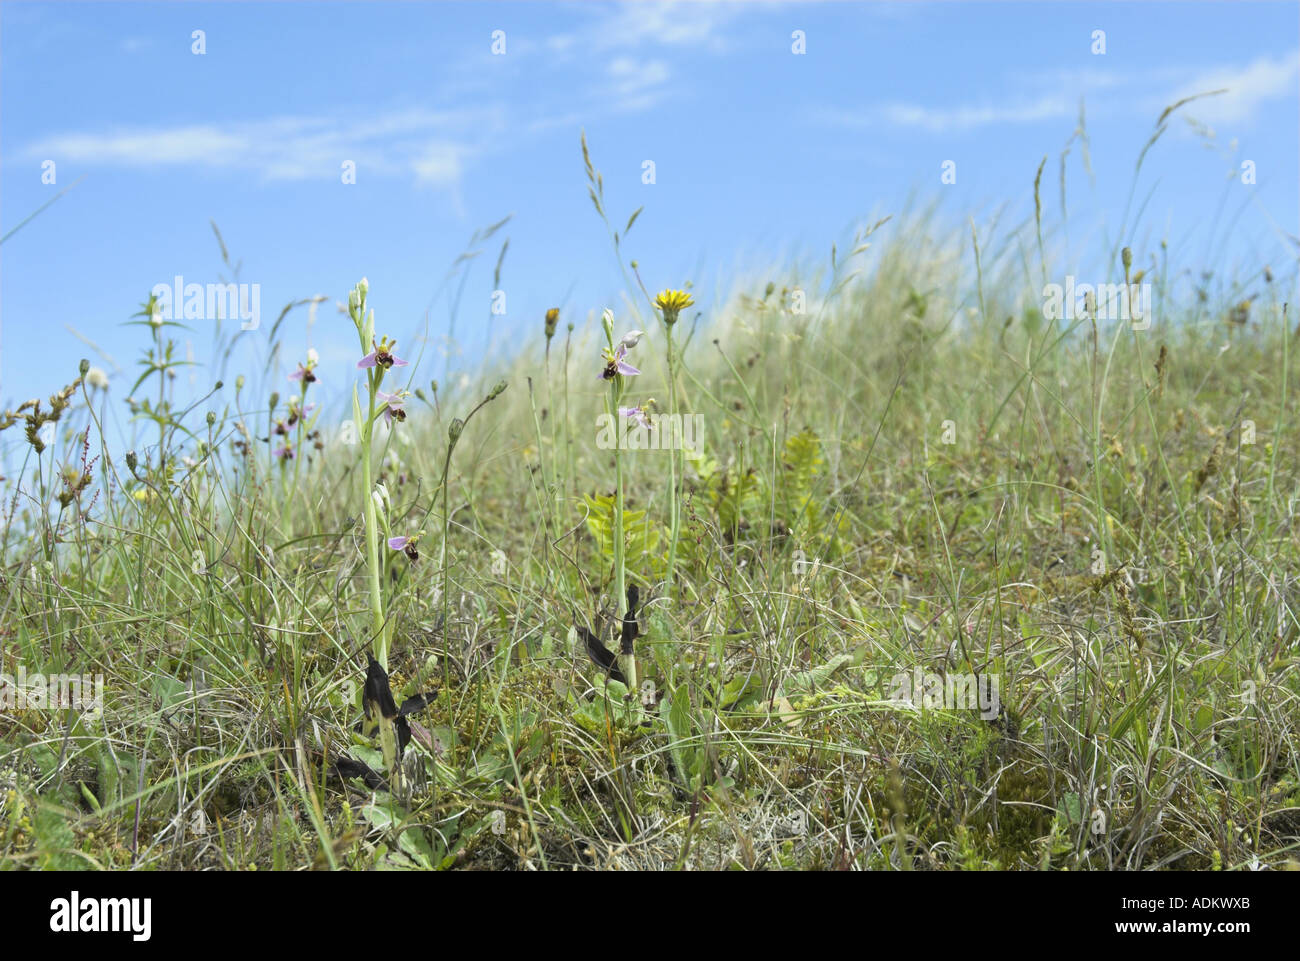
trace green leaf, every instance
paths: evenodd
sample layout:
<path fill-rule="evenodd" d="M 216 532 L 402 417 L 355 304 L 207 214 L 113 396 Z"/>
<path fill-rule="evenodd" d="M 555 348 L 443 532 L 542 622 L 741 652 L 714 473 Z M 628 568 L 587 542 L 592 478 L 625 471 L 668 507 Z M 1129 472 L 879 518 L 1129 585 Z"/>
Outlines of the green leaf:
<path fill-rule="evenodd" d="M 398 847 L 419 864 L 427 869 L 433 867 L 434 853 L 422 831 L 417 826 L 401 831 L 398 837 Z"/>
<path fill-rule="evenodd" d="M 796 673 L 787 678 L 781 688 L 781 694 L 787 696 L 800 693 L 811 694 L 828 680 L 840 669 L 852 663 L 854 655 L 846 653 L 835 656 L 828 662 L 810 670 Z"/>
<path fill-rule="evenodd" d="M 1141 712 L 1146 710 L 1155 694 L 1159 691 L 1171 672 L 1175 661 L 1171 659 L 1161 673 L 1150 683 L 1139 697 L 1122 711 L 1111 726 L 1110 735 L 1112 740 L 1119 740 L 1137 720 Z"/>
<path fill-rule="evenodd" d="M 695 762 L 698 753 L 690 749 L 690 740 L 692 736 L 692 726 L 689 708 L 689 698 L 686 685 L 682 684 L 670 696 L 663 698 L 660 703 L 660 714 L 669 735 L 669 748 L 678 776 L 686 780 L 683 787 L 692 791 L 695 786 Z"/>
<path fill-rule="evenodd" d="M 1063 795 L 1057 809 L 1059 815 L 1068 825 L 1077 825 L 1083 820 L 1083 808 L 1081 800 L 1077 793 L 1070 792 Z"/>
<path fill-rule="evenodd" d="M 156 674 L 152 682 L 151 689 L 153 694 L 161 703 L 162 711 L 170 711 L 187 699 L 190 693 L 188 684 L 180 679 L 164 674 Z"/>

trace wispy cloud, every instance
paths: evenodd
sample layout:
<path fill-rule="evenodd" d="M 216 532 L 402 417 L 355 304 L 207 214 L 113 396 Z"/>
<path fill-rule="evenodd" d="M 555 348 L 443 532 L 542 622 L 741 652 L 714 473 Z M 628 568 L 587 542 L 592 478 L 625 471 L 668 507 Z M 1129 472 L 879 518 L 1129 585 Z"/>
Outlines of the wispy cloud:
<path fill-rule="evenodd" d="M 46 136 L 19 151 L 27 159 L 59 158 L 79 164 L 143 169 L 188 168 L 250 174 L 264 181 L 301 181 L 339 178 L 344 161 L 356 162 L 357 176 L 410 177 L 415 183 L 456 192 L 475 159 L 499 150 L 505 132 L 534 134 L 587 123 L 601 115 L 648 111 L 672 96 L 682 54 L 696 49 L 715 53 L 733 47 L 734 22 L 755 8 L 734 2 L 649 2 L 574 5 L 578 23 L 567 32 L 544 37 L 510 35 L 508 53 L 514 70 L 484 74 L 477 63 L 446 71 L 444 93 L 460 105 L 457 110 L 391 110 L 363 116 L 327 110 L 314 114 L 221 122 L 121 125 L 109 129 L 64 131 Z M 150 39 L 128 36 L 119 42 L 126 53 L 144 48 Z M 569 92 L 562 101 L 549 93 L 560 79 Z M 576 69 L 578 95 L 569 79 Z"/>
<path fill-rule="evenodd" d="M 851 127 L 869 127 L 884 124 L 939 134 L 963 132 L 988 126 L 1031 123 L 1070 116 L 1077 112 L 1077 103 L 1061 95 L 1048 95 L 1034 100 L 1012 105 L 973 105 L 954 107 L 933 107 L 907 103 L 890 103 L 862 110 L 823 109 L 815 115 L 821 122 L 836 126 Z"/>
<path fill-rule="evenodd" d="M 467 150 L 461 146 L 453 143 L 433 143 L 427 145 L 424 149 L 412 162 L 412 167 L 418 181 L 432 186 L 447 187 L 458 185 L 462 177 Z"/>
<path fill-rule="evenodd" d="M 672 60 L 678 52 L 692 48 L 723 50 L 729 43 L 725 28 L 746 12 L 740 3 L 660 2 L 579 5 L 582 21 L 571 32 L 543 38 L 511 37 L 509 55 L 531 65 L 522 74 L 516 71 L 491 81 L 480 74 L 476 89 L 461 89 L 458 110 L 395 110 L 367 115 L 362 121 L 337 112 L 243 121 L 117 126 L 110 129 L 67 131 L 46 136 L 20 150 L 26 159 L 60 158 L 77 164 L 149 169 L 174 167 L 249 173 L 265 181 L 300 181 L 338 178 L 344 161 L 355 161 L 358 176 L 410 177 L 419 184 L 455 191 L 475 158 L 491 152 L 505 130 L 536 133 L 589 120 L 600 113 L 628 113 L 649 110 L 669 97 L 676 73 Z M 540 94 L 539 70 L 552 79 L 582 65 L 584 96 L 559 103 Z M 149 40 L 130 36 L 120 41 L 124 50 L 138 49 Z M 593 74 L 588 65 L 593 54 L 603 66 Z M 510 84 L 525 84 L 512 96 Z M 447 81 L 457 83 L 454 70 Z"/>
<path fill-rule="evenodd" d="M 667 91 L 666 86 L 673 74 L 668 64 L 661 60 L 642 61 L 631 57 L 619 57 L 610 62 L 606 70 L 608 84 L 604 91 L 613 96 L 615 107 L 621 111 L 647 109 L 663 98 Z"/>
<path fill-rule="evenodd" d="M 1226 90 L 1221 94 L 1200 100 L 1186 108 L 1188 114 L 1203 122 L 1211 124 L 1248 124 L 1254 121 L 1263 105 L 1269 101 L 1285 98 L 1295 98 L 1300 77 L 1300 48 L 1277 58 L 1261 57 L 1244 66 L 1223 66 L 1197 72 L 1192 79 L 1160 98 L 1153 98 L 1149 103 L 1154 107 L 1157 101 L 1162 101 L 1160 109 L 1183 98 L 1215 90 Z M 1294 122 L 1294 110 L 1287 121 Z"/>
<path fill-rule="evenodd" d="M 120 128 L 104 132 L 74 132 L 47 136 L 22 150 L 28 159 L 58 158 L 78 164 L 144 168 L 179 167 L 253 173 L 267 182 L 339 178 L 345 161 L 356 163 L 358 177 L 408 175 L 427 185 L 450 188 L 458 186 L 466 159 L 477 151 L 473 132 L 500 128 L 501 120 L 491 111 L 453 111 L 405 110 L 370 116 L 360 123 L 335 117 L 282 117 L 259 121 Z"/>
<path fill-rule="evenodd" d="M 1074 109 L 1064 96 L 1053 95 L 1014 105 L 980 106 L 966 106 L 953 109 L 935 109 L 906 104 L 890 104 L 883 109 L 885 120 L 899 126 L 922 128 L 934 133 L 959 132 L 990 125 L 1031 123 L 1070 115 Z"/>
<path fill-rule="evenodd" d="M 731 40 L 724 28 L 746 12 L 742 3 L 684 2 L 669 0 L 658 0 L 658 2 L 628 2 L 610 6 L 589 6 L 593 18 L 582 30 L 550 36 L 545 43 L 551 51 L 581 55 L 612 50 L 635 51 L 643 47 L 706 47 L 721 51 L 729 46 Z"/>
<path fill-rule="evenodd" d="M 530 43 L 523 48 L 525 55 L 542 53 L 548 61 L 562 65 L 588 64 L 592 57 L 613 57 L 605 70 L 604 83 L 591 86 L 592 109 L 608 109 L 619 114 L 649 109 L 670 96 L 669 84 L 677 72 L 670 59 L 694 48 L 714 54 L 725 52 L 737 45 L 730 27 L 740 18 L 760 5 L 752 4 L 748 10 L 741 3 L 669 0 L 643 1 L 606 5 L 588 4 L 575 7 L 589 18 L 583 24 L 567 32 L 550 35 L 538 44 Z"/>
<path fill-rule="evenodd" d="M 823 124 L 848 128 L 887 126 L 936 134 L 960 133 L 983 128 L 1074 118 L 1083 99 L 1091 112 L 1155 117 L 1165 107 L 1186 97 L 1215 90 L 1227 91 L 1198 101 L 1186 113 L 1207 124 L 1251 123 L 1268 101 L 1296 97 L 1300 76 L 1300 49 L 1277 58 L 1261 57 L 1248 64 L 1207 69 L 1171 66 L 1123 72 L 1105 70 L 1043 71 L 1019 75 L 1021 87 L 1038 88 L 1039 93 L 1010 103 L 981 102 L 938 106 L 904 102 L 892 102 L 851 109 L 825 107 L 813 116 Z"/>

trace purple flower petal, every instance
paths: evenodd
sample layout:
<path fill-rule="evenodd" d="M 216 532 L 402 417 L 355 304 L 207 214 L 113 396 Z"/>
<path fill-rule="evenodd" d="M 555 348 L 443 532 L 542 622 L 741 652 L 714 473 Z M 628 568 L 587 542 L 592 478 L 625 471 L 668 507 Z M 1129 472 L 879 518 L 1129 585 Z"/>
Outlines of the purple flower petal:
<path fill-rule="evenodd" d="M 410 536 L 400 536 L 387 539 L 387 543 L 390 549 L 399 551 L 404 550 L 411 540 Z"/>
<path fill-rule="evenodd" d="M 372 368 L 376 366 L 376 361 L 377 351 L 372 351 L 358 362 L 357 366 L 359 369 Z"/>
<path fill-rule="evenodd" d="M 404 400 L 400 393 L 390 394 L 379 390 L 376 395 L 376 399 L 384 406 L 382 412 L 387 425 L 391 426 L 395 417 L 401 420 L 405 420 L 405 413 Z"/>
<path fill-rule="evenodd" d="M 640 407 L 633 407 L 627 408 L 619 407 L 620 414 L 626 418 L 633 420 L 646 429 L 650 429 L 652 425 L 649 420 L 646 410 Z"/>
<path fill-rule="evenodd" d="M 623 361 L 620 360 L 616 362 L 616 368 L 620 374 L 627 376 L 639 375 L 640 371 Z"/>

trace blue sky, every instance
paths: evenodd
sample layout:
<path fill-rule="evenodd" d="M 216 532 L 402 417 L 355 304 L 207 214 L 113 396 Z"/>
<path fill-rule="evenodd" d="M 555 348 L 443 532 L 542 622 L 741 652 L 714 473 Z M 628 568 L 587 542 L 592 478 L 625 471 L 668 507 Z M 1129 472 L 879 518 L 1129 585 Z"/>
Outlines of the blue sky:
<path fill-rule="evenodd" d="M 1069 158 L 1071 236 L 1117 230 L 1137 157 L 1161 109 L 1181 96 L 1226 86 L 1228 93 L 1184 107 L 1148 159 L 1137 197 L 1144 206 L 1134 243 L 1167 238 L 1182 267 L 1254 270 L 1262 259 L 1289 271 L 1286 234 L 1297 235 L 1299 7 L 1293 3 L 600 4 L 596 3 L 5 3 L 0 6 L 0 232 L 7 232 L 61 189 L 84 180 L 0 247 L 0 404 L 47 393 L 74 376 L 79 357 L 113 369 L 72 333 L 94 340 L 124 372 L 134 368 L 141 329 L 120 326 L 160 281 L 216 282 L 223 271 L 208 220 L 217 221 L 245 282 L 260 284 L 263 327 L 247 336 L 250 366 L 282 305 L 296 298 L 325 295 L 311 330 L 304 310 L 285 323 L 287 363 L 315 345 L 328 383 L 351 384 L 355 336 L 334 305 L 366 274 L 380 329 L 407 339 L 429 319 L 434 341 L 449 333 L 448 269 L 476 229 L 513 215 L 469 269 L 455 329 L 461 352 L 450 363 L 473 372 L 487 337 L 492 271 L 503 238 L 511 240 L 501 276 L 507 307 L 492 333 L 539 332 L 544 309 L 558 304 L 580 326 L 618 298 L 622 279 L 587 195 L 578 138 L 584 128 L 616 222 L 646 206 L 625 246 L 653 291 L 692 280 L 706 310 L 738 275 L 801 253 L 823 256 L 863 221 L 904 209 L 909 198 L 934 199 L 954 226 L 1006 202 L 1025 211 L 1039 159 L 1049 153 L 1048 223 L 1059 221 L 1055 166 L 1085 101 L 1094 179 L 1090 183 L 1076 146 Z M 200 362 L 210 357 L 211 325 L 200 322 L 189 338 Z M 1256 162 L 1255 187 L 1227 179 L 1243 158 Z M 1182 116 L 1213 128 L 1215 149 L 1207 149 Z M 957 163 L 957 184 L 939 183 L 944 160 Z M 125 372 L 112 380 L 119 399 L 135 377 Z M 343 162 L 356 162 L 356 184 L 342 184 Z M 1106 53 L 1093 54 L 1093 30 L 1105 30 Z M 642 184 L 643 160 L 654 160 L 656 183 Z M 492 53 L 494 30 L 505 31 L 505 55 Z M 792 53 L 793 31 L 804 31 L 806 54 Z M 55 161 L 56 184 L 41 183 L 46 160 Z M 204 30 L 205 54 L 193 53 L 193 30 Z M 438 375 L 442 360 L 428 360 L 420 379 Z M 203 390 L 216 375 L 199 369 L 194 386 Z"/>

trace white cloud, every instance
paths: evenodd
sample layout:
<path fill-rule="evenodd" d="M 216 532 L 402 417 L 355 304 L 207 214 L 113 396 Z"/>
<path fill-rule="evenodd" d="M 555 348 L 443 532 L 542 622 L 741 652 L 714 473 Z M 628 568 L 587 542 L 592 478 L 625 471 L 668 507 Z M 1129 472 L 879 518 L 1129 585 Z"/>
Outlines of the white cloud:
<path fill-rule="evenodd" d="M 696 2 L 672 2 L 666 0 L 658 3 L 622 3 L 618 8 L 618 12 L 601 26 L 597 38 L 604 46 L 634 48 L 646 43 L 656 43 L 667 46 L 695 46 L 709 43 L 716 44 L 726 42 L 719 34 L 720 29 L 739 13 L 738 5 Z"/>
<path fill-rule="evenodd" d="M 198 164 L 214 166 L 231 165 L 237 157 L 246 152 L 249 146 L 247 137 L 230 130 L 224 131 L 213 125 L 192 125 L 161 129 L 122 130 L 108 135 L 84 134 L 56 135 L 33 145 L 26 153 L 30 156 L 50 156 L 80 163 L 98 163 L 110 165 L 141 165 Z"/>
<path fill-rule="evenodd" d="M 679 0 L 640 0 L 640 2 L 624 2 L 611 7 L 591 7 L 599 12 L 598 17 L 578 32 L 550 36 L 546 42 L 551 50 L 558 53 L 597 53 L 612 50 L 635 50 L 644 45 L 671 47 L 708 46 L 716 50 L 725 49 L 730 41 L 723 28 L 745 12 L 743 3 L 683 2 Z"/>
<path fill-rule="evenodd" d="M 1077 113 L 1077 104 L 1062 96 L 1052 95 L 1014 105 L 971 105 L 952 108 L 939 108 L 907 103 L 891 103 L 861 111 L 852 111 L 825 109 L 818 112 L 818 119 L 831 125 L 850 127 L 865 127 L 883 124 L 922 130 L 933 133 L 957 133 L 987 126 L 1028 123 L 1071 116 Z"/>
<path fill-rule="evenodd" d="M 1284 98 L 1295 98 L 1300 77 L 1300 50 L 1295 50 L 1276 59 L 1264 55 L 1245 66 L 1225 66 L 1199 72 L 1191 80 L 1163 98 L 1159 110 L 1185 97 L 1222 89 L 1227 92 L 1196 101 L 1184 108 L 1186 113 L 1205 123 L 1222 124 L 1228 123 L 1243 124 L 1252 122 L 1266 101 Z M 1288 122 L 1294 122 L 1294 110 L 1288 116 Z"/>
<path fill-rule="evenodd" d="M 984 106 L 967 106 L 954 109 L 936 109 L 904 104 L 892 104 L 884 107 L 884 115 L 889 122 L 901 126 L 919 127 L 936 133 L 957 132 L 993 125 L 1030 123 L 1067 116 L 1075 109 L 1065 98 L 1058 96 L 1046 96 L 1033 101 L 1016 105 Z"/>
<path fill-rule="evenodd" d="M 615 108 L 620 110 L 643 109 L 654 104 L 665 94 L 665 86 L 671 78 L 672 72 L 668 64 L 661 60 L 643 61 L 629 57 L 619 57 L 610 62 L 607 68 L 608 85 L 603 92 L 613 95 Z"/>
<path fill-rule="evenodd" d="M 441 187 L 457 187 L 464 170 L 464 160 L 473 152 L 472 131 L 483 131 L 501 123 L 493 110 L 436 112 L 416 109 L 368 116 L 362 122 L 325 117 L 284 117 L 252 122 L 212 123 L 114 129 L 107 132 L 73 132 L 46 137 L 22 151 L 29 158 L 58 158 L 78 164 L 144 168 L 181 167 L 253 172 L 265 180 L 338 179 L 343 161 L 355 161 L 359 176 L 413 174 L 418 181 Z"/>
<path fill-rule="evenodd" d="M 1227 92 L 1197 100 L 1185 108 L 1185 113 L 1205 123 L 1249 123 L 1268 101 L 1295 97 L 1300 76 L 1300 49 L 1277 58 L 1261 57 L 1244 66 L 1228 66 L 1196 71 L 1183 67 L 1161 67 L 1120 74 L 1102 70 L 1043 71 L 1019 76 L 1023 84 L 1045 91 L 1038 96 L 1009 104 L 973 103 L 955 106 L 939 106 L 894 102 L 853 110 L 823 108 L 815 117 L 828 125 L 856 128 L 885 125 L 936 133 L 957 133 L 992 126 L 1034 123 L 1076 117 L 1080 99 L 1085 101 L 1091 116 L 1100 104 L 1101 112 L 1155 118 L 1164 108 L 1185 97 L 1226 88 Z M 1119 100 L 1117 96 L 1121 91 L 1131 93 Z M 1162 89 L 1162 93 L 1137 93 Z"/>
<path fill-rule="evenodd" d="M 463 171 L 464 148 L 454 143 L 431 143 L 412 161 L 412 167 L 419 182 L 438 187 L 449 187 L 459 184 Z"/>

